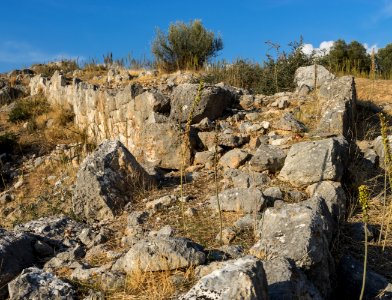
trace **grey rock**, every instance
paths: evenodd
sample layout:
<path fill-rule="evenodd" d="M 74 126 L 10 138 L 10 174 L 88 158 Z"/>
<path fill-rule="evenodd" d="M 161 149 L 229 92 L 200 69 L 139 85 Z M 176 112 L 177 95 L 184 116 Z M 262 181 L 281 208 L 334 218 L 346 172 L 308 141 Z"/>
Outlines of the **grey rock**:
<path fill-rule="evenodd" d="M 384 167 L 385 165 L 385 157 L 384 146 L 382 140 L 382 136 L 378 136 L 372 143 L 374 148 L 374 150 L 379 157 L 379 162 L 380 166 Z M 390 149 L 392 149 L 392 135 L 389 135 L 388 137 L 389 145 Z"/>
<path fill-rule="evenodd" d="M 289 182 L 295 186 L 303 186 L 326 180 L 337 181 L 341 180 L 348 158 L 348 143 L 342 138 L 331 138 L 322 140 L 298 143 L 293 145 L 289 151 L 283 167 L 277 178 L 283 181 Z"/>
<path fill-rule="evenodd" d="M 287 193 L 288 199 L 289 197 L 289 202 L 299 202 L 305 200 L 307 197 L 308 196 L 304 193 L 297 190 L 289 190 Z"/>
<path fill-rule="evenodd" d="M 287 300 L 291 299 L 316 300 L 322 300 L 323 298 L 313 284 L 308 280 L 303 272 L 296 268 L 295 264 L 284 258 L 278 258 L 262 262 L 267 277 L 269 300 Z"/>
<path fill-rule="evenodd" d="M 315 88 L 314 87 L 315 79 L 315 67 L 316 66 L 312 65 L 311 66 L 301 67 L 296 70 L 294 78 L 294 83 L 298 86 L 296 87 L 301 87 L 305 85 L 311 89 Z M 317 65 L 316 69 L 317 71 L 317 87 L 319 87 L 326 82 L 334 79 L 335 77 L 333 74 L 328 71 L 325 67 L 321 65 Z"/>
<path fill-rule="evenodd" d="M 9 294 L 11 300 L 27 299 L 36 300 L 46 299 L 51 300 L 71 300 L 76 299 L 76 294 L 71 285 L 59 279 L 52 274 L 41 270 L 37 268 L 33 267 L 32 268 L 24 269 L 20 275 L 8 284 Z"/>
<path fill-rule="evenodd" d="M 23 269 L 31 266 L 36 263 L 36 259 L 34 256 L 34 247 L 35 239 L 28 235 L 24 233 L 17 233 L 9 232 L 5 230 L 0 228 L 0 256 L 1 260 L 0 279 L 0 297 L 4 295 L 4 291 L 3 287 L 10 281 L 20 273 Z"/>
<path fill-rule="evenodd" d="M 251 187 L 260 188 L 264 186 L 270 182 L 270 179 L 267 174 L 256 172 L 247 172 L 235 169 L 227 169 L 224 174 L 225 177 L 230 179 L 231 180 L 234 187 L 239 188 L 247 188 Z"/>
<path fill-rule="evenodd" d="M 274 173 L 280 170 L 283 166 L 286 156 L 286 154 L 279 148 L 274 146 L 266 145 L 262 144 L 256 151 L 250 160 L 249 163 L 251 170 L 258 172 L 261 172 L 267 170 Z"/>
<path fill-rule="evenodd" d="M 348 255 L 344 255 L 340 261 L 338 269 L 338 276 L 337 280 L 338 284 L 336 294 L 343 299 L 355 299 L 359 298 L 362 285 L 363 269 L 363 263 Z M 382 299 L 392 299 L 392 292 L 390 289 L 390 284 L 385 277 L 367 268 L 366 277 L 366 284 L 363 299 L 379 299 L 377 296 L 386 289 Z"/>
<path fill-rule="evenodd" d="M 78 222 L 70 218 L 63 215 L 59 215 L 57 216 L 43 217 L 36 220 L 33 220 L 26 223 L 17 225 L 14 227 L 14 231 L 30 233 L 36 237 L 51 245 L 59 246 L 64 244 L 65 239 L 75 239 L 86 227 L 86 225 Z"/>
<path fill-rule="evenodd" d="M 151 209 L 155 212 L 163 210 L 166 208 L 167 208 L 174 204 L 174 203 L 177 199 L 177 197 L 173 195 L 167 195 L 160 198 L 150 201 L 146 203 L 146 209 Z"/>
<path fill-rule="evenodd" d="M 366 241 L 365 240 L 365 224 L 361 222 L 357 222 L 353 223 L 349 223 L 345 225 L 345 229 L 347 233 L 348 237 L 355 241 L 360 242 Z M 370 242 L 378 238 L 377 231 L 371 224 L 367 224 L 366 228 L 367 234 L 367 241 Z"/>
<path fill-rule="evenodd" d="M 242 246 L 238 245 L 224 245 L 218 248 L 218 250 L 222 251 L 227 256 L 232 259 L 236 259 L 245 256 L 245 250 Z"/>
<path fill-rule="evenodd" d="M 222 211 L 232 211 L 249 213 L 254 212 L 258 212 L 264 207 L 265 201 L 263 195 L 259 189 L 255 188 L 233 188 L 225 190 L 219 194 L 220 207 Z M 209 206 L 213 209 L 217 209 L 217 201 L 216 196 L 212 196 L 209 201 Z"/>
<path fill-rule="evenodd" d="M 356 101 L 356 94 L 354 78 L 350 76 L 344 76 L 336 79 L 321 86 L 319 92 L 321 116 L 319 123 L 317 127 L 317 132 L 320 134 L 329 134 L 342 135 L 349 141 L 354 139 L 355 127 Z"/>
<path fill-rule="evenodd" d="M 268 260 L 273 258 L 284 257 L 293 260 L 298 267 L 302 269 L 324 297 L 328 298 L 331 291 L 331 282 L 334 272 L 334 264 L 329 249 L 329 244 L 332 238 L 332 219 L 324 200 L 320 198 L 314 198 L 298 203 L 285 205 L 280 208 L 268 208 L 265 212 L 262 221 L 260 221 L 260 240 L 251 248 L 250 253 Z"/>
<path fill-rule="evenodd" d="M 212 299 L 216 300 L 237 299 L 261 300 L 268 299 L 267 285 L 266 276 L 264 271 L 262 262 L 253 257 L 247 256 L 224 264 L 223 268 L 216 270 L 200 279 L 191 289 L 191 290 L 180 298 L 181 300 L 202 299 Z"/>
<path fill-rule="evenodd" d="M 240 147 L 249 141 L 249 136 L 243 136 L 232 134 L 218 134 L 218 146 L 220 146 L 230 148 L 236 148 Z M 200 132 L 199 131 L 198 136 L 203 146 L 207 149 L 214 149 L 215 145 L 215 136 L 216 136 L 215 132 Z"/>
<path fill-rule="evenodd" d="M 207 117 L 211 120 L 214 120 L 222 115 L 225 109 L 233 103 L 234 97 L 228 89 L 216 86 L 204 86 L 201 94 L 201 98 L 198 104 L 195 108 L 192 119 L 192 124 L 200 122 L 203 118 Z M 170 118 L 176 121 L 186 122 L 193 105 L 196 96 L 199 88 L 199 84 L 181 84 L 175 88 L 171 96 L 172 100 Z"/>
<path fill-rule="evenodd" d="M 204 263 L 206 258 L 202 246 L 187 239 L 183 238 L 179 238 L 161 236 L 157 237 L 151 237 L 137 242 L 124 256 L 117 260 L 113 266 L 112 270 L 124 271 L 128 273 L 139 270 L 148 271 L 153 271 L 170 270 L 200 265 Z"/>
<path fill-rule="evenodd" d="M 239 231 L 242 231 L 247 229 L 251 229 L 255 228 L 256 224 L 258 223 L 259 217 L 258 215 L 252 214 L 247 214 L 237 220 L 233 223 L 234 227 L 238 228 Z"/>
<path fill-rule="evenodd" d="M 79 217 L 89 222 L 107 220 L 111 220 L 122 211 L 122 209 L 127 203 L 132 201 L 132 194 L 141 189 L 146 189 L 151 187 L 154 183 L 153 179 L 138 163 L 129 151 L 118 141 L 106 141 L 99 146 L 96 151 L 87 157 L 81 165 L 77 175 L 75 186 L 72 197 L 73 209 L 74 213 Z"/>
<path fill-rule="evenodd" d="M 263 190 L 263 194 L 265 198 L 268 203 L 268 205 L 273 206 L 273 203 L 277 200 L 282 200 L 283 198 L 283 194 L 280 188 L 276 186 L 272 186 L 274 187 L 269 187 Z"/>
<path fill-rule="evenodd" d="M 255 97 L 252 95 L 241 95 L 240 98 L 239 102 L 239 106 L 243 109 L 248 110 L 254 107 L 254 105 Z"/>
<path fill-rule="evenodd" d="M 52 247 L 46 243 L 38 240 L 34 245 L 34 249 L 39 257 L 48 257 L 53 255 L 54 254 L 54 250 L 53 247 Z"/>
<path fill-rule="evenodd" d="M 347 201 L 345 193 L 341 185 L 342 184 L 338 182 L 328 181 L 322 181 L 309 186 L 306 190 L 310 196 L 315 196 L 320 197 L 324 199 L 333 218 L 335 222 L 339 223 L 344 219 L 346 211 L 346 203 Z"/>
<path fill-rule="evenodd" d="M 223 166 L 228 168 L 235 169 L 239 167 L 245 163 L 249 156 L 249 155 L 250 154 L 243 150 L 239 149 L 233 149 L 224 154 L 219 161 L 219 164 Z"/>
<path fill-rule="evenodd" d="M 196 165 L 201 164 L 199 165 L 204 165 L 205 167 L 212 168 L 214 161 L 214 157 L 215 153 L 212 151 L 204 151 L 202 152 L 197 152 L 195 155 L 194 160 L 194 164 Z"/>
<path fill-rule="evenodd" d="M 305 125 L 301 122 L 296 119 L 292 113 L 285 113 L 281 118 L 275 125 L 274 127 L 281 130 L 290 131 L 297 133 L 301 133 L 306 131 L 307 129 Z"/>
<path fill-rule="evenodd" d="M 137 226 L 141 225 L 146 222 L 149 217 L 149 213 L 146 211 L 134 211 L 130 213 L 129 214 L 127 218 L 127 226 L 130 227 Z"/>

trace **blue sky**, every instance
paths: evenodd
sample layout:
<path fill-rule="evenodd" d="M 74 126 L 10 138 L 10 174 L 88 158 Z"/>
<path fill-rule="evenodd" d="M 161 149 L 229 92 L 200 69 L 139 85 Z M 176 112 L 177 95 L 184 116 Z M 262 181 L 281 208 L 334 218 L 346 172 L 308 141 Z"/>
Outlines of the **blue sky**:
<path fill-rule="evenodd" d="M 296 40 L 302 35 L 305 43 L 312 44 L 315 49 L 324 41 L 331 41 L 342 38 L 348 41 L 355 40 L 380 47 L 392 42 L 392 0 L 331 0 L 327 1 L 283 0 L 200 0 L 196 1 L 178 0 L 171 1 L 157 0 L 38 0 L 2 0 L 0 11 L 0 72 L 8 71 L 15 68 L 21 68 L 37 62 L 45 62 L 62 58 L 97 59 L 102 61 L 102 55 L 111 51 L 116 59 L 131 53 L 134 58 L 140 58 L 144 55 L 150 56 L 150 49 L 156 26 L 166 30 L 170 23 L 178 20 L 189 21 L 193 19 L 201 19 L 207 28 L 221 34 L 224 42 L 224 49 L 218 58 L 230 60 L 239 57 L 260 61 L 264 59 L 269 47 L 264 42 L 270 40 L 285 46 L 291 41 Z"/>

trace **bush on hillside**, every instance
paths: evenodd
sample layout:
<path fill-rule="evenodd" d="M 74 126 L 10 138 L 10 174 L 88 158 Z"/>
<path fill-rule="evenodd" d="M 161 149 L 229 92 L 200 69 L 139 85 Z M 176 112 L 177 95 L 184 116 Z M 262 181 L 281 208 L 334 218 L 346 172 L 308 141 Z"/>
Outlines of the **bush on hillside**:
<path fill-rule="evenodd" d="M 171 24 L 167 34 L 163 33 L 160 29 L 157 30 L 155 39 L 152 44 L 152 51 L 160 68 L 169 71 L 189 69 L 196 70 L 200 69 L 208 60 L 216 55 L 223 47 L 223 43 L 221 37 L 215 37 L 215 34 L 205 28 L 200 20 L 195 20 L 187 24 L 183 22 L 178 22 Z"/>

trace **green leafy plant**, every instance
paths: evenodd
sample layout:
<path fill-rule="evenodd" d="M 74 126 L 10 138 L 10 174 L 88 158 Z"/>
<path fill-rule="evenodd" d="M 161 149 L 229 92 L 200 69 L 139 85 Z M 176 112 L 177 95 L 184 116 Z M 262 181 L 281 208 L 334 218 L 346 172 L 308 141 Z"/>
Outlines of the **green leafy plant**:
<path fill-rule="evenodd" d="M 214 33 L 206 29 L 200 20 L 195 20 L 187 24 L 183 22 L 177 22 L 170 25 L 167 34 L 166 34 L 159 29 L 157 29 L 155 38 L 152 44 L 152 52 L 155 57 L 159 67 L 166 71 L 182 70 L 186 69 L 199 70 L 208 60 L 217 55 L 218 52 L 223 49 L 223 42 L 221 37 L 216 37 Z"/>

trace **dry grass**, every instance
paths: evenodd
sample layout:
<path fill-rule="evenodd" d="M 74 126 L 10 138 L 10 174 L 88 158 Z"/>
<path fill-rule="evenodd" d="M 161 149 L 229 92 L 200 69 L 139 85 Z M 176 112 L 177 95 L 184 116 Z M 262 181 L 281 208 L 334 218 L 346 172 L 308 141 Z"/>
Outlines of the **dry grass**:
<path fill-rule="evenodd" d="M 376 80 L 374 81 L 370 79 L 360 78 L 355 78 L 357 94 L 358 99 L 365 101 L 370 100 L 373 104 L 377 105 L 384 106 L 384 109 L 387 114 L 392 114 L 392 80 Z"/>

